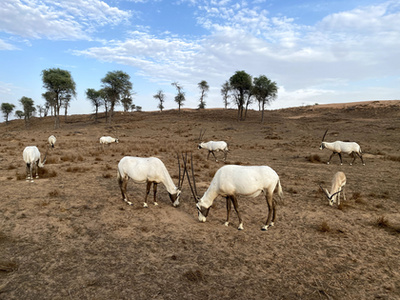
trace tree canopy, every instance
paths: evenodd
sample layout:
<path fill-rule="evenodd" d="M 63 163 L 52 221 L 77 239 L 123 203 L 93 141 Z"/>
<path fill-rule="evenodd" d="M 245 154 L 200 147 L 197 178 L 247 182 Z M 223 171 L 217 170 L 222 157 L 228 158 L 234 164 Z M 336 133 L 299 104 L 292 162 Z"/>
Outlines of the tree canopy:
<path fill-rule="evenodd" d="M 244 71 L 237 71 L 234 75 L 230 77 L 229 81 L 232 91 L 233 89 L 236 93 L 235 98 L 238 108 L 238 118 L 239 120 L 243 120 L 243 113 L 245 102 L 245 94 L 250 92 L 252 87 L 252 80 L 251 76 Z"/>
<path fill-rule="evenodd" d="M 8 124 L 8 118 L 10 113 L 14 110 L 15 106 L 14 104 L 6 103 L 2 103 L 1 105 L 1 109 L 3 113 L 6 120 L 6 124 Z"/>

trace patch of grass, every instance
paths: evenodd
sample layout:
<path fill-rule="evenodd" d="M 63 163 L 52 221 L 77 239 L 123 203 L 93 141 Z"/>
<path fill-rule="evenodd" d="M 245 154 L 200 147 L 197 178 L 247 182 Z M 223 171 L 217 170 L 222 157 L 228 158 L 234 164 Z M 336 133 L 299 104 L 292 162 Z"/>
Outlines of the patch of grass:
<path fill-rule="evenodd" d="M 60 196 L 60 192 L 57 190 L 52 190 L 54 191 L 50 191 L 48 194 L 49 197 L 55 198 Z"/>
<path fill-rule="evenodd" d="M 83 173 L 87 171 L 89 169 L 77 166 L 73 166 L 75 167 L 69 167 L 65 170 L 68 172 L 75 173 Z"/>
<path fill-rule="evenodd" d="M 203 281 L 205 280 L 205 276 L 203 274 L 200 270 L 189 270 L 183 274 L 183 277 L 187 280 L 191 282 L 198 282 Z"/>
<path fill-rule="evenodd" d="M 327 222 L 325 221 L 323 221 L 318 227 L 318 231 L 323 232 L 330 232 L 331 230 L 331 229 Z"/>
<path fill-rule="evenodd" d="M 389 156 L 385 156 L 385 160 L 389 160 L 397 162 L 400 162 L 400 156 L 395 156 L 391 155 Z"/>
<path fill-rule="evenodd" d="M 306 160 L 313 163 L 320 163 L 321 161 L 321 157 L 317 154 L 312 154 L 314 155 L 310 155 L 306 157 Z"/>
<path fill-rule="evenodd" d="M 55 177 L 57 176 L 57 172 L 53 170 L 49 170 L 46 168 L 39 168 L 38 171 L 39 178 L 50 178 Z"/>
<path fill-rule="evenodd" d="M 16 172 L 16 179 L 19 180 L 25 180 L 26 178 L 26 173 L 22 173 Z"/>

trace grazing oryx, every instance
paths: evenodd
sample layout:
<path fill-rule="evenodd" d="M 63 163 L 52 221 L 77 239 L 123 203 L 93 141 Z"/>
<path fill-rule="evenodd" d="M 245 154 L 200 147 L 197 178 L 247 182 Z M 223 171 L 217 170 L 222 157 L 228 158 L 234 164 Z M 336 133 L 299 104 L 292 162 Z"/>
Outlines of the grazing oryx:
<path fill-rule="evenodd" d="M 55 147 L 56 139 L 57 138 L 53 135 L 51 135 L 48 139 L 49 145 L 53 148 Z"/>
<path fill-rule="evenodd" d="M 353 161 L 349 164 L 351 165 L 353 164 L 356 158 L 355 154 L 359 156 L 361 160 L 363 165 L 365 165 L 364 160 L 363 162 L 362 152 L 360 147 L 357 143 L 353 142 L 348 142 L 336 141 L 331 143 L 327 142 L 324 142 L 324 139 L 328 131 L 329 130 L 326 130 L 324 135 L 320 146 L 320 150 L 327 149 L 333 151 L 327 163 L 329 165 L 330 161 L 334 154 L 338 153 L 340 160 L 342 166 L 343 162 L 342 164 L 342 158 L 341 153 L 344 153 L 353 156 Z"/>
<path fill-rule="evenodd" d="M 216 162 L 218 162 L 218 160 L 215 155 L 214 152 L 223 151 L 224 153 L 224 157 L 223 159 L 225 163 L 227 155 L 229 151 L 227 143 L 224 141 L 215 141 L 203 142 L 202 140 L 204 136 L 205 132 L 205 129 L 204 132 L 200 131 L 198 149 L 207 149 L 208 151 L 207 160 L 208 160 L 211 153 L 214 157 Z"/>
<path fill-rule="evenodd" d="M 26 170 L 27 176 L 26 180 L 29 181 L 33 182 L 33 170 L 34 170 L 36 174 L 36 178 L 39 178 L 38 173 L 38 167 L 44 167 L 48 151 L 48 148 L 47 150 L 44 158 L 42 163 L 40 160 L 40 152 L 36 146 L 29 146 L 24 149 L 23 154 L 23 158 L 26 164 Z"/>
<path fill-rule="evenodd" d="M 179 159 L 178 155 L 179 177 L 178 187 L 175 186 L 163 162 L 159 159 L 155 157 L 144 158 L 138 157 L 126 156 L 121 159 L 118 165 L 118 171 L 117 176 L 122 195 L 124 201 L 130 205 L 134 205 L 128 200 L 127 189 L 127 184 L 129 177 L 136 183 L 147 183 L 147 189 L 144 203 L 144 207 L 148 207 L 147 202 L 147 197 L 150 191 L 151 186 L 153 183 L 154 201 L 154 205 L 158 205 L 156 197 L 157 189 L 157 184 L 163 183 L 169 194 L 170 199 L 175 207 L 179 205 L 181 190 L 184 178 L 184 173 L 181 181 L 181 172 Z"/>
<path fill-rule="evenodd" d="M 227 212 L 227 219 L 224 225 L 228 226 L 231 207 L 232 202 L 239 219 L 239 230 L 243 230 L 243 222 L 240 214 L 238 210 L 238 205 L 237 196 L 242 196 L 257 197 L 262 191 L 265 195 L 268 207 L 268 215 L 266 223 L 261 229 L 265 232 L 269 227 L 274 226 L 276 214 L 276 202 L 273 198 L 274 192 L 277 192 L 280 199 L 282 199 L 283 193 L 279 177 L 273 169 L 267 166 L 250 166 L 226 165 L 220 168 L 215 174 L 209 187 L 204 194 L 202 198 L 198 197 L 193 169 L 193 159 L 191 163 L 192 170 L 193 188 L 188 174 L 188 180 L 194 197 L 196 201 L 196 205 L 198 212 L 198 218 L 200 222 L 205 222 L 210 208 L 217 197 L 221 196 L 226 198 Z M 185 165 L 186 167 L 186 160 L 184 160 Z"/>
<path fill-rule="evenodd" d="M 102 136 L 100 139 L 100 143 L 102 146 L 104 152 L 104 145 L 106 144 L 111 145 L 109 144 L 116 142 L 114 143 L 118 143 L 119 142 L 118 138 L 114 138 L 110 136 Z"/>
<path fill-rule="evenodd" d="M 346 183 L 346 177 L 344 173 L 342 172 L 337 172 L 334 176 L 332 180 L 332 184 L 330 193 L 320 185 L 321 190 L 322 190 L 328 199 L 330 207 L 331 206 L 333 206 L 333 203 L 336 203 L 336 198 L 337 200 L 338 205 L 340 205 L 340 195 L 342 191 L 344 200 L 346 200 L 345 194 L 344 187 Z"/>

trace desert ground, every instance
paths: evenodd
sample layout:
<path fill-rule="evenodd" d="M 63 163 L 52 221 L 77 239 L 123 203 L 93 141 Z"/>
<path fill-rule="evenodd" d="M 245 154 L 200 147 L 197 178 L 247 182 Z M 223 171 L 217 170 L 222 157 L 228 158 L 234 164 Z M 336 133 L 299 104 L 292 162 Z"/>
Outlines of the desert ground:
<path fill-rule="evenodd" d="M 53 129 L 53 117 L 33 118 L 29 128 L 25 128 L 23 119 L 0 124 L 0 299 L 400 299 L 400 101 L 374 101 L 333 105 L 319 105 L 270 111 L 266 111 L 264 124 L 260 123 L 261 112 L 250 110 L 245 121 L 237 121 L 237 111 L 220 109 L 116 113 L 112 124 L 106 123 L 103 113 L 96 123 L 92 115 L 74 115 L 62 120 L 60 129 Z M 206 130 L 205 140 L 227 140 L 230 149 L 226 164 L 253 165 L 269 165 L 279 175 L 283 190 L 283 200 L 274 195 L 277 202 L 277 219 L 274 226 L 267 231 L 260 230 L 265 223 L 268 211 L 263 193 L 255 198 L 239 197 L 239 208 L 244 221 L 244 230 L 238 230 L 238 217 L 232 209 L 230 226 L 223 226 L 227 215 L 225 198 L 216 198 L 205 223 L 199 223 L 195 203 L 186 178 L 183 184 L 179 208 L 174 208 L 162 183 L 158 188 L 158 206 L 143 207 L 146 185 L 128 182 L 128 191 L 133 207 L 123 202 L 117 179 L 117 163 L 125 156 L 156 156 L 164 162 L 176 185 L 178 180 L 178 167 L 176 153 L 192 152 L 198 193 L 203 196 L 217 170 L 225 164 L 222 160 L 207 159 L 207 151 L 196 149 L 201 128 Z M 36 145 L 44 156 L 49 135 L 57 136 L 56 146 L 48 152 L 46 164 L 40 171 L 40 178 L 31 182 L 27 181 L 22 153 L 25 146 Z M 331 152 L 326 149 L 319 151 L 322 136 L 327 128 L 326 141 L 354 141 L 360 144 L 366 165 L 362 165 L 359 158 L 350 166 L 351 157 L 344 155 L 342 166 L 337 155 L 326 165 Z M 330 189 L 331 180 L 336 171 L 343 171 L 347 177 L 345 189 L 347 200 L 338 205 L 330 206 L 319 185 Z M 119 143 L 101 148 L 98 139 L 104 135 L 118 136 Z"/>

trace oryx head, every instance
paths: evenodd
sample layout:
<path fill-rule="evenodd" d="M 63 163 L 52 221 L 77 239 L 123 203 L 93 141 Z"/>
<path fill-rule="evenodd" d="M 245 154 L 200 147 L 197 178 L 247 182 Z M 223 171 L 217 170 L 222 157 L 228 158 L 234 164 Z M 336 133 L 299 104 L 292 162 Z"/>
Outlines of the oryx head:
<path fill-rule="evenodd" d="M 328 129 L 327 129 L 324 134 L 322 139 L 321 144 L 319 149 L 322 150 L 325 148 L 325 144 L 324 140 L 326 135 L 328 131 Z"/>
<path fill-rule="evenodd" d="M 336 202 L 336 198 L 335 196 L 341 192 L 341 188 L 340 190 L 336 192 L 331 195 L 328 191 L 327 189 L 322 188 L 322 187 L 320 184 L 319 186 L 328 199 L 330 207 L 331 206 L 333 206 L 333 203 Z"/>

